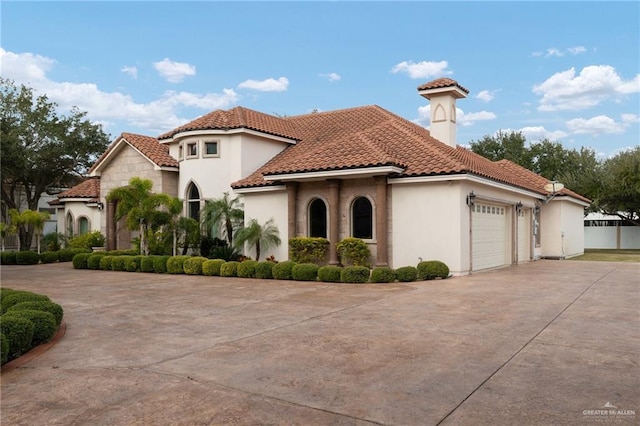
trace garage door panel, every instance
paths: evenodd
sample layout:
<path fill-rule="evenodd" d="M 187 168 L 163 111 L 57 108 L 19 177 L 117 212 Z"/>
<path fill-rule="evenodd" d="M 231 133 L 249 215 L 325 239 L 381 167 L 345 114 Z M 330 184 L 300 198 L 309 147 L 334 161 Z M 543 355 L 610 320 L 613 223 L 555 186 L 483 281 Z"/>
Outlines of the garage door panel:
<path fill-rule="evenodd" d="M 506 208 L 503 206 L 480 203 L 476 203 L 472 209 L 472 256 L 473 270 L 479 270 L 502 266 L 507 264 L 507 221 Z"/>

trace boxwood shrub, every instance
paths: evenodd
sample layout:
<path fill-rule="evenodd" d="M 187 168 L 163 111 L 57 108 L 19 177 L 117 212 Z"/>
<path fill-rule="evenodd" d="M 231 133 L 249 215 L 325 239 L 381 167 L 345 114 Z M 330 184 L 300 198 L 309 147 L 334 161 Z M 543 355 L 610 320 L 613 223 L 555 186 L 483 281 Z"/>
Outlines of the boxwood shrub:
<path fill-rule="evenodd" d="M 324 260 L 329 246 L 329 242 L 326 238 L 314 237 L 295 237 L 289 239 L 289 249 L 291 260 L 297 263 L 305 263 L 320 262 Z"/>
<path fill-rule="evenodd" d="M 342 263 L 346 265 L 361 266 L 368 266 L 371 254 L 368 245 L 361 239 L 352 237 L 348 237 L 340 241 L 336 246 L 337 251 L 341 258 Z"/>
<path fill-rule="evenodd" d="M 80 254 L 76 254 L 73 258 L 73 267 L 76 269 L 88 269 L 88 258 L 93 255 L 90 253 L 78 253 Z"/>
<path fill-rule="evenodd" d="M 100 262 L 100 269 L 103 270 L 112 270 L 112 261 L 114 257 L 110 255 L 106 255 L 101 257 Z"/>
<path fill-rule="evenodd" d="M 0 255 L 0 262 L 4 265 L 16 265 L 16 252 L 2 252 Z"/>
<path fill-rule="evenodd" d="M 239 263 L 237 267 L 237 276 L 243 278 L 256 278 L 256 267 L 259 261 L 251 260 L 246 260 Z"/>
<path fill-rule="evenodd" d="M 423 261 L 419 263 L 417 267 L 418 275 L 418 280 L 430 280 L 438 278 L 447 278 L 449 274 L 449 269 L 447 265 L 440 261 L 434 260 L 428 261 Z"/>
<path fill-rule="evenodd" d="M 141 272 L 144 272 L 151 273 L 155 272 L 154 265 L 154 261 L 153 256 L 142 256 L 140 260 L 140 268 Z"/>
<path fill-rule="evenodd" d="M 396 281 L 396 275 L 393 269 L 388 267 L 377 267 L 372 270 L 370 280 L 374 283 L 391 283 Z"/>
<path fill-rule="evenodd" d="M 33 265 L 38 264 L 40 260 L 40 256 L 37 252 L 31 251 L 20 251 L 16 253 L 16 264 L 21 265 Z"/>
<path fill-rule="evenodd" d="M 292 269 L 297 263 L 289 260 L 287 261 L 280 262 L 273 266 L 272 270 L 273 278 L 280 280 L 292 280 Z"/>
<path fill-rule="evenodd" d="M 221 265 L 220 270 L 220 276 L 225 277 L 233 277 L 237 276 L 237 269 L 239 262 L 235 261 L 229 261 Z"/>
<path fill-rule="evenodd" d="M 403 282 L 412 282 L 417 280 L 418 273 L 416 267 L 410 266 L 405 266 L 396 269 L 396 274 L 398 281 Z"/>
<path fill-rule="evenodd" d="M 326 265 L 328 266 L 323 266 L 318 269 L 318 279 L 323 282 L 341 282 L 341 272 L 343 268 L 338 266 L 332 265 Z"/>
<path fill-rule="evenodd" d="M 174 256 L 170 257 L 167 261 L 167 273 L 172 274 L 184 274 L 184 262 L 191 257 L 190 256 L 183 255 Z"/>
<path fill-rule="evenodd" d="M 210 276 L 220 276 L 220 271 L 221 265 L 225 264 L 225 260 L 221 259 L 211 259 L 203 262 L 202 267 L 203 275 Z"/>
<path fill-rule="evenodd" d="M 3 322 L 4 321 L 13 317 L 24 318 L 32 322 L 34 326 L 30 347 L 36 346 L 42 343 L 48 342 L 54 335 L 57 329 L 54 315 L 49 312 L 38 310 L 23 309 L 5 313 L 2 317 Z"/>
<path fill-rule="evenodd" d="M 125 260 L 130 256 L 121 255 L 117 255 L 119 256 L 113 256 L 112 259 L 112 270 L 115 271 L 125 271 Z"/>
<path fill-rule="evenodd" d="M 368 267 L 362 266 L 349 266 L 343 268 L 341 272 L 341 282 L 346 283 L 365 283 L 369 281 L 370 275 L 370 271 Z"/>
<path fill-rule="evenodd" d="M 87 259 L 87 269 L 95 270 L 99 270 L 100 269 L 100 265 L 101 259 L 106 255 L 102 254 L 91 254 Z"/>
<path fill-rule="evenodd" d="M 47 296 L 34 293 L 26 291 L 22 291 L 14 290 L 2 298 L 1 303 L 1 313 L 4 314 L 11 307 L 17 304 L 22 302 L 33 301 L 51 301 Z"/>
<path fill-rule="evenodd" d="M 140 264 L 142 256 L 123 256 L 124 258 L 124 267 L 127 272 L 139 272 L 140 270 Z"/>
<path fill-rule="evenodd" d="M 58 252 L 56 251 L 46 251 L 40 254 L 40 262 L 44 264 L 53 263 L 59 262 L 58 261 Z"/>
<path fill-rule="evenodd" d="M 55 319 L 56 325 L 60 325 L 63 317 L 63 309 L 60 305 L 50 301 L 31 301 L 23 302 L 16 304 L 12 306 L 7 309 L 7 313 L 14 311 L 27 309 L 30 310 L 38 310 L 51 313 Z"/>
<path fill-rule="evenodd" d="M 255 272 L 255 277 L 259 279 L 272 279 L 273 277 L 272 269 L 276 263 L 269 261 L 261 261 L 256 265 Z"/>
<path fill-rule="evenodd" d="M 197 256 L 193 256 L 185 260 L 183 267 L 185 274 L 190 275 L 202 275 L 202 264 L 209 259 L 205 257 Z"/>
<path fill-rule="evenodd" d="M 76 255 L 82 253 L 91 253 L 93 252 L 89 249 L 79 248 L 69 248 L 61 250 L 58 253 L 58 257 L 60 262 L 67 262 L 72 261 L 75 256 Z"/>
<path fill-rule="evenodd" d="M 313 263 L 300 263 L 302 264 L 297 264 L 292 267 L 292 276 L 293 280 L 304 281 L 316 281 L 319 267 Z"/>
<path fill-rule="evenodd" d="M 34 323 L 26 318 L 18 316 L 9 316 L 3 315 L 0 321 L 0 332 L 5 335 L 8 343 L 8 354 L 7 358 L 9 361 L 18 357 L 30 349 L 34 331 Z"/>
<path fill-rule="evenodd" d="M 153 261 L 154 271 L 157 273 L 166 273 L 167 271 L 167 263 L 171 256 L 165 255 L 159 255 L 153 257 Z"/>
<path fill-rule="evenodd" d="M 5 364 L 8 360 L 9 348 L 9 344 L 7 339 L 4 334 L 5 333 L 0 333 L 1 351 L 1 359 L 0 364 Z"/>

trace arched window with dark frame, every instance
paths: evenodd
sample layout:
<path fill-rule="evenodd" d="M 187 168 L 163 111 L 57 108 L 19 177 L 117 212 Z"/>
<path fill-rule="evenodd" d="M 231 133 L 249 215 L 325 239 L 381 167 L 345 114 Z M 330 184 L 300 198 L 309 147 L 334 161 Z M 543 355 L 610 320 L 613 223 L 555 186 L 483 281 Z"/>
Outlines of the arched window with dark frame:
<path fill-rule="evenodd" d="M 200 195 L 199 191 L 196 185 L 192 182 L 189 187 L 187 200 L 188 206 L 188 213 L 189 217 L 194 219 L 199 222 L 200 220 L 200 203 L 201 205 Z"/>
<path fill-rule="evenodd" d="M 352 236 L 356 238 L 367 239 L 373 239 L 373 210 L 372 205 L 368 198 L 364 197 L 357 197 L 352 204 Z"/>
<path fill-rule="evenodd" d="M 325 203 L 322 199 L 316 198 L 309 204 L 309 237 L 318 237 L 327 238 L 327 208 Z"/>
<path fill-rule="evenodd" d="M 81 235 L 87 234 L 89 231 L 89 222 L 87 218 L 83 216 L 78 219 L 78 234 Z"/>

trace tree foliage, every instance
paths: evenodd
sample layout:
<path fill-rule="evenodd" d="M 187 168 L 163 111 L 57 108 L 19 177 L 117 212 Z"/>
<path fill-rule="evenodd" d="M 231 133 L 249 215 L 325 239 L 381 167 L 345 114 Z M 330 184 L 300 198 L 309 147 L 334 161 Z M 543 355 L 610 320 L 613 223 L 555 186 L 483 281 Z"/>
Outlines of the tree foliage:
<path fill-rule="evenodd" d="M 48 100 L 46 95 L 36 95 L 32 89 L 24 85 L 16 86 L 14 82 L 0 77 L 0 150 L 2 154 L 2 174 L 1 197 L 8 209 L 22 209 L 25 205 L 29 210 L 37 211 L 38 203 L 42 193 L 52 189 L 68 187 L 77 183 L 77 179 L 84 174 L 95 160 L 106 148 L 109 142 L 109 136 L 102 129 L 101 125 L 91 123 L 86 117 L 86 113 L 74 108 L 67 117 L 57 112 L 58 105 Z M 19 229 L 21 247 L 30 247 L 34 229 L 31 225 Z M 3 220 L 7 220 L 6 211 L 3 211 Z"/>
<path fill-rule="evenodd" d="M 245 243 L 250 247 L 256 247 L 256 260 L 260 260 L 261 248 L 267 250 L 272 247 L 275 247 L 281 244 L 281 240 L 279 236 L 279 231 L 272 218 L 264 224 L 260 224 L 256 219 L 251 219 L 245 227 L 237 232 L 236 237 L 236 247 L 242 247 Z"/>
<path fill-rule="evenodd" d="M 602 176 L 602 185 L 601 190 L 593 202 L 599 210 L 606 214 L 616 215 L 625 220 L 640 227 L 640 146 L 630 150 L 624 151 L 604 162 Z"/>
<path fill-rule="evenodd" d="M 234 232 L 237 228 L 241 227 L 244 220 L 244 215 L 243 206 L 238 197 L 231 199 L 228 192 L 225 192 L 222 197 L 207 201 L 201 214 L 201 218 L 204 228 L 209 230 L 213 229 L 224 238 L 226 238 L 231 247 L 233 244 L 233 240 Z"/>

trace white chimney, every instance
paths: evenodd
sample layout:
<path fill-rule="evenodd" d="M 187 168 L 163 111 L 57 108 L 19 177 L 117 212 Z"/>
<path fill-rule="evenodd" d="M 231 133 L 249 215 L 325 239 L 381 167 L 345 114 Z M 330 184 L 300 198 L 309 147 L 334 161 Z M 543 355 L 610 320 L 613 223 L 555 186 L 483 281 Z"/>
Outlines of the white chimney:
<path fill-rule="evenodd" d="M 461 86 L 454 80 L 447 78 L 442 78 L 424 84 L 418 87 L 419 94 L 430 101 L 430 133 L 432 137 L 452 147 L 456 148 L 456 99 L 462 98 L 466 98 L 469 91 L 465 88 Z"/>

